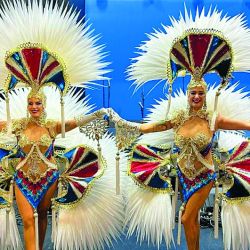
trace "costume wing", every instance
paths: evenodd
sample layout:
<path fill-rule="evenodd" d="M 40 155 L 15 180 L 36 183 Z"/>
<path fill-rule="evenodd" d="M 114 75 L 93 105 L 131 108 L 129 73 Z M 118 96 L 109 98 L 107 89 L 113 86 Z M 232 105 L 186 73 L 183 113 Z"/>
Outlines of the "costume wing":
<path fill-rule="evenodd" d="M 231 181 L 232 183 L 230 188 L 227 188 L 226 196 L 230 199 L 238 198 L 243 197 L 248 197 L 250 200 L 250 143 L 249 141 L 245 141 L 235 148 L 231 155 L 230 159 L 225 164 L 225 171 L 230 175 L 231 175 L 232 180 Z"/>
<path fill-rule="evenodd" d="M 250 164 L 250 144 L 248 140 L 242 141 L 242 137 L 234 139 L 240 136 L 227 133 L 227 138 L 224 138 L 225 142 L 223 142 L 223 138 L 219 139 L 219 146 L 222 151 L 221 157 L 223 160 L 219 168 L 221 173 L 223 173 L 220 179 L 223 187 L 222 190 L 222 200 L 223 198 L 221 215 L 223 230 L 223 234 L 225 249 L 248 249 L 250 242 L 250 235 L 249 237 L 250 227 L 249 223 L 250 219 Z M 235 141 L 241 141 L 238 146 L 233 145 Z M 232 146 L 230 146 L 228 137 L 229 135 Z M 226 151 L 224 150 L 228 147 L 230 150 Z"/>
<path fill-rule="evenodd" d="M 153 147 L 141 145 L 136 145 L 133 150 L 129 165 L 128 174 L 141 186 L 147 189 L 152 189 L 156 191 L 167 192 L 172 192 L 171 180 L 167 173 L 171 170 L 170 169 L 171 162 L 170 155 L 171 148 L 164 149 L 162 148 Z"/>
<path fill-rule="evenodd" d="M 76 130 L 72 130 L 68 135 L 70 140 L 59 138 L 56 145 L 69 146 L 73 148 L 63 155 L 68 158 L 68 166 L 62 175 L 63 180 L 66 184 L 66 191 L 63 196 L 56 199 L 58 206 L 57 226 L 53 237 L 53 241 L 55 245 L 55 249 L 64 249 L 64 246 L 68 246 L 69 249 L 102 249 L 106 246 L 111 247 L 113 239 L 116 240 L 123 228 L 124 218 L 124 210 L 123 197 L 120 195 L 116 195 L 115 188 L 116 184 L 115 177 L 116 154 L 117 150 L 116 146 L 115 139 L 106 133 L 100 141 L 101 150 L 104 161 L 98 164 L 96 151 L 98 147 L 97 142 L 90 139 L 85 134 L 81 134 Z M 126 165 L 126 158 L 124 153 L 120 153 L 120 166 L 124 169 Z M 121 173 L 121 187 L 126 183 L 125 176 Z M 83 152 L 82 158 L 78 157 L 79 152 Z M 83 143 L 86 145 L 78 147 L 78 145 Z M 66 204 L 68 201 L 68 207 Z"/>
<path fill-rule="evenodd" d="M 12 160 L 16 161 L 15 160 L 15 147 L 7 147 L 5 144 L 0 150 L 0 225 L 1 223 L 0 232 L 0 248 L 5 250 L 6 245 L 13 247 L 13 249 L 22 249 L 22 245 L 17 226 L 16 221 L 14 208 L 10 206 L 12 206 L 13 186 L 11 183 L 14 170 L 13 169 Z M 6 141 L 6 136 L 2 135 L 0 138 L 1 142 Z M 7 224 L 9 229 L 7 230 Z"/>
<path fill-rule="evenodd" d="M 90 189 L 93 184 L 94 180 L 98 178 L 103 174 L 104 170 L 104 161 L 100 165 L 101 160 L 98 160 L 97 153 L 92 150 L 86 146 L 79 146 L 72 149 L 63 154 L 63 156 L 66 160 L 66 170 L 62 173 L 60 178 L 62 182 L 63 188 L 65 191 L 63 195 L 55 199 L 56 205 L 63 206 L 71 206 L 78 203 L 81 199 Z"/>
<path fill-rule="evenodd" d="M 173 216 L 170 196 L 172 189 L 171 180 L 169 176 L 171 160 L 170 157 L 170 147 L 163 147 L 161 148 L 156 146 L 136 145 L 133 149 L 131 155 L 128 169 L 128 173 L 132 178 L 126 182 L 127 192 L 125 193 L 127 202 L 126 207 L 125 220 L 125 224 L 128 230 L 127 234 L 130 236 L 135 233 L 137 236 L 137 240 L 141 242 L 145 240 L 159 247 L 163 239 L 168 247 L 173 239 L 172 232 L 172 220 Z"/>

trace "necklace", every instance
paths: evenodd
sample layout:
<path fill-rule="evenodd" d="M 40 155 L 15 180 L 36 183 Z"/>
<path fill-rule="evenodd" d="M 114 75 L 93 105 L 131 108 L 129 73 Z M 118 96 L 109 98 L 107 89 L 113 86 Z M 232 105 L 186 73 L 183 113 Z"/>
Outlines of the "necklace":
<path fill-rule="evenodd" d="M 202 119 L 206 119 L 207 121 L 208 116 L 208 112 L 206 110 L 202 109 L 201 109 L 197 111 L 193 110 L 187 110 L 186 114 L 187 118 L 194 117 L 198 117 Z"/>
<path fill-rule="evenodd" d="M 33 117 L 32 116 L 28 118 L 28 122 L 32 122 L 40 126 L 42 126 L 46 125 L 46 114 L 45 112 L 41 112 L 43 113 L 38 117 L 37 118 Z"/>

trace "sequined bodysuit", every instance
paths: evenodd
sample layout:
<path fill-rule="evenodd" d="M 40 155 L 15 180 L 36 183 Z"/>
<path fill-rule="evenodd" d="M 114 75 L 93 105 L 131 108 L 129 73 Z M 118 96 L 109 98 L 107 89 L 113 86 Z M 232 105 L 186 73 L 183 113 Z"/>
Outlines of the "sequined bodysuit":
<path fill-rule="evenodd" d="M 179 111 L 173 119 L 174 128 L 175 132 L 175 141 L 174 152 L 178 154 L 177 161 L 177 171 L 182 188 L 182 192 L 184 201 L 185 203 L 192 195 L 192 194 L 205 185 L 214 180 L 215 176 L 213 164 L 209 163 L 211 162 L 206 159 L 206 157 L 210 152 L 212 146 L 214 135 L 209 136 L 209 135 L 203 132 L 199 132 L 194 135 L 189 137 L 185 136 L 180 133 L 180 129 L 186 121 L 193 117 L 198 117 L 207 121 L 210 126 L 211 120 L 209 114 L 205 112 L 200 111 L 191 115 L 184 111 Z"/>

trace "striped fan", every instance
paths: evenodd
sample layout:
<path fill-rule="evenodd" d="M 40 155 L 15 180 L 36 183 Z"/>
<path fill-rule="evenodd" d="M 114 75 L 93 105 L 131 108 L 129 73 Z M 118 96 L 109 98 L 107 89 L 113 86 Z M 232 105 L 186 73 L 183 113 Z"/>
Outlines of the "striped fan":
<path fill-rule="evenodd" d="M 240 145 L 229 151 L 229 159 L 222 166 L 224 170 L 230 177 L 230 185 L 226 181 L 223 192 L 225 192 L 223 196 L 225 202 L 222 203 L 221 217 L 223 229 L 223 237 L 225 249 L 248 249 L 250 245 L 250 234 L 249 236 L 250 228 L 249 222 L 250 220 L 250 214 L 249 212 L 250 206 L 250 141 L 243 141 Z"/>
<path fill-rule="evenodd" d="M 229 190 L 227 190 L 226 197 L 230 198 L 249 197 L 250 197 L 250 142 L 248 141 L 243 141 L 239 146 L 235 148 L 233 153 L 232 153 L 230 158 L 226 164 L 225 162 L 225 170 L 233 176 L 233 183 Z"/>
<path fill-rule="evenodd" d="M 63 182 L 64 188 L 66 184 L 66 193 L 61 197 L 55 199 L 56 205 L 71 205 L 75 203 L 81 199 L 87 192 L 90 188 L 94 180 L 98 178 L 103 174 L 104 168 L 99 164 L 97 155 L 94 151 L 89 149 L 85 146 L 79 146 L 72 149 L 67 152 L 62 156 L 68 160 L 66 170 L 62 173 L 61 178 Z"/>
<path fill-rule="evenodd" d="M 27 44 L 24 49 L 22 44 L 19 51 L 9 54 L 6 58 L 6 66 L 11 73 L 9 76 L 9 80 L 5 86 L 6 90 L 12 89 L 20 82 L 21 82 L 33 88 L 39 89 L 41 87 L 45 85 L 51 84 L 55 84 L 61 92 L 65 91 L 66 93 L 68 86 L 67 78 L 64 71 L 65 67 L 63 63 L 58 61 L 57 59 L 45 50 L 35 45 Z"/>
<path fill-rule="evenodd" d="M 167 168 L 170 163 L 170 157 L 167 157 L 167 155 L 170 151 L 170 149 L 165 150 L 160 148 L 146 146 L 140 145 L 136 145 L 133 151 L 132 157 L 131 158 L 128 172 L 136 182 L 143 187 L 149 188 L 149 189 L 157 191 L 163 191 L 168 192 L 172 191 L 171 182 L 169 176 L 168 178 L 168 173 L 169 169 Z"/>

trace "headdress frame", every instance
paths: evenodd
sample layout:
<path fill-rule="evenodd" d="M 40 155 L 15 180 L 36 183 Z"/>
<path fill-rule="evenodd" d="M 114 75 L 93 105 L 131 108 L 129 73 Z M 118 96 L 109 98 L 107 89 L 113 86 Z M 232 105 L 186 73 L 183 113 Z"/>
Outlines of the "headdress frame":
<path fill-rule="evenodd" d="M 222 33 L 214 29 L 189 29 L 179 38 L 175 39 L 170 51 L 169 62 L 167 66 L 167 77 L 171 83 L 178 77 L 178 73 L 182 71 L 188 72 L 191 76 L 191 79 L 187 87 L 187 91 L 197 86 L 202 86 L 206 92 L 207 88 L 207 85 L 204 80 L 204 76 L 206 73 L 215 72 L 220 76 L 221 80 L 220 86 L 216 95 L 215 100 L 214 111 L 216 111 L 218 99 L 221 89 L 227 85 L 233 71 L 233 54 L 230 42 L 224 37 Z"/>
<path fill-rule="evenodd" d="M 221 88 L 227 85 L 233 71 L 240 71 L 249 72 L 250 68 L 250 46 L 248 42 L 250 39 L 250 32 L 243 15 L 239 15 L 232 17 L 224 16 L 217 9 L 211 10 L 206 14 L 204 8 L 201 12 L 197 11 L 194 19 L 190 11 L 190 15 L 185 8 L 185 16 L 181 14 L 179 20 L 171 18 L 172 25 L 166 26 L 163 25 L 164 31 L 156 31 L 148 36 L 149 40 L 143 43 L 139 48 L 139 56 L 133 59 L 133 63 L 129 66 L 128 70 L 129 80 L 133 80 L 137 88 L 152 80 L 166 80 L 169 87 L 169 93 L 171 93 L 174 80 L 184 72 L 188 72 L 192 77 L 191 86 L 196 84 L 197 80 L 200 84 L 204 74 L 212 72 L 217 72 L 221 79 L 221 84 L 217 93 L 214 108 L 216 111 L 217 101 Z M 169 96 L 169 107 L 171 101 Z M 235 30 L 238 31 L 236 35 Z"/>
<path fill-rule="evenodd" d="M 4 85 L 4 90 L 6 94 L 7 120 L 10 123 L 10 116 L 8 96 L 8 92 L 13 89 L 19 85 L 28 87 L 32 88 L 31 89 L 30 95 L 36 96 L 41 91 L 44 86 L 48 86 L 55 85 L 59 89 L 61 97 L 61 113 L 62 135 L 64 136 L 65 131 L 64 106 L 63 97 L 66 93 L 68 89 L 69 85 L 66 67 L 62 60 L 54 53 L 49 52 L 42 44 L 34 43 L 26 43 L 20 45 L 15 49 L 7 52 L 5 59 L 5 64 L 9 71 L 9 73 Z"/>

